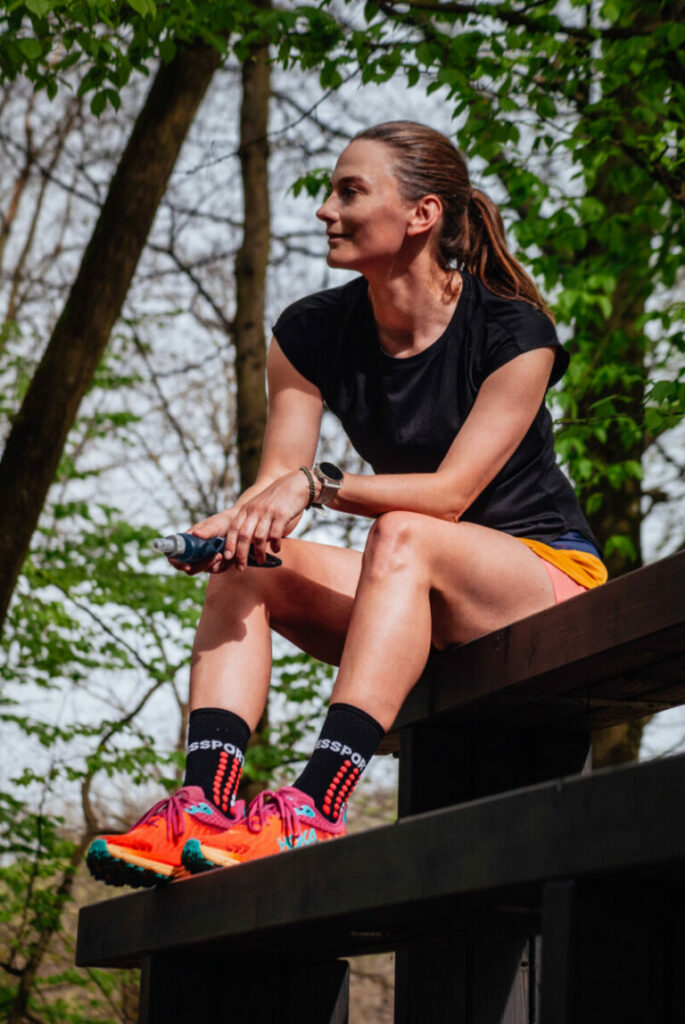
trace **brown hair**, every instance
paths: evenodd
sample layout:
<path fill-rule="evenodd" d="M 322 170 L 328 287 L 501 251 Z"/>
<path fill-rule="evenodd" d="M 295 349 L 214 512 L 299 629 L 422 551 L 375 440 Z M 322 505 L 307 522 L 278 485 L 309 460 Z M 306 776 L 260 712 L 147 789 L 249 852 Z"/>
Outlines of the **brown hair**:
<path fill-rule="evenodd" d="M 381 142 L 395 150 L 394 171 L 403 198 L 410 202 L 430 193 L 437 195 L 443 203 L 442 229 L 438 240 L 437 259 L 443 269 L 463 269 L 477 276 L 490 291 L 501 297 L 526 301 L 552 319 L 551 313 L 531 278 L 508 249 L 502 219 L 498 209 L 482 191 L 472 188 L 464 158 L 447 137 L 427 126 L 409 121 L 390 121 L 366 129 L 356 135 L 355 139 Z"/>

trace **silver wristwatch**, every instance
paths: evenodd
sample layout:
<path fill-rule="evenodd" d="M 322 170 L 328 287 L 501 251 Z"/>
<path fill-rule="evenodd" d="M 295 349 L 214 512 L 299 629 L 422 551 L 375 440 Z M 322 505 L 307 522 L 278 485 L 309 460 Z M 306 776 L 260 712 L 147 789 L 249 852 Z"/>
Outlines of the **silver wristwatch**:
<path fill-rule="evenodd" d="M 319 509 L 327 505 L 335 497 L 341 486 L 344 476 L 343 472 L 339 467 L 332 463 L 328 462 L 322 462 L 316 464 L 313 468 L 313 474 L 322 484 L 322 490 L 317 500 L 314 504 L 314 507 Z"/>

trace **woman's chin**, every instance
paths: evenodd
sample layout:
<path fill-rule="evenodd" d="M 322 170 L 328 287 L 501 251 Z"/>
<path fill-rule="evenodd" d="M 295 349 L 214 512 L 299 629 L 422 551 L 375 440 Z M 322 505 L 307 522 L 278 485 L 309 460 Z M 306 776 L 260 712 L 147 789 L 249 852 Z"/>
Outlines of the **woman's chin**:
<path fill-rule="evenodd" d="M 333 268 L 348 269 L 352 270 L 356 268 L 356 261 L 352 258 L 347 259 L 341 254 L 337 253 L 334 249 L 330 249 L 327 254 L 326 259 L 327 265 Z"/>

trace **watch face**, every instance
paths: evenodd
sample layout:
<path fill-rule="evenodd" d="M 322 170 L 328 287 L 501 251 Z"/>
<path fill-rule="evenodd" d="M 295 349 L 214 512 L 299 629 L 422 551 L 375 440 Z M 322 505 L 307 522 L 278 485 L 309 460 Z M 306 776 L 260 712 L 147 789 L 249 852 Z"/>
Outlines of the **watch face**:
<path fill-rule="evenodd" d="M 342 481 L 344 475 L 339 467 L 329 462 L 321 462 L 319 465 L 321 472 L 328 478 L 333 481 Z"/>

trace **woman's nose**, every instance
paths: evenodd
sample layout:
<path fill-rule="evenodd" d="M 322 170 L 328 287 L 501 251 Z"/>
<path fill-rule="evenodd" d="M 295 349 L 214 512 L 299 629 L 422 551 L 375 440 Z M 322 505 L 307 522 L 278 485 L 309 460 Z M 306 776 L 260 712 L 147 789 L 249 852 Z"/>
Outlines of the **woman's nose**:
<path fill-rule="evenodd" d="M 335 219 L 335 215 L 332 211 L 331 204 L 332 197 L 330 194 L 316 212 L 316 217 L 324 221 L 331 221 Z"/>

